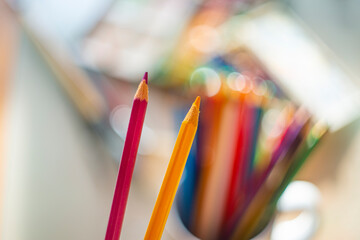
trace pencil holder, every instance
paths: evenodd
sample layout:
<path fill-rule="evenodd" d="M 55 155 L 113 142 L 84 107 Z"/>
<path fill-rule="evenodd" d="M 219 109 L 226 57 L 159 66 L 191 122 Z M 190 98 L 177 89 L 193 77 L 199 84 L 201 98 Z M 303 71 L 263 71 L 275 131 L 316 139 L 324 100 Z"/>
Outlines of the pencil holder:
<path fill-rule="evenodd" d="M 315 123 L 309 113 L 303 107 L 297 106 L 285 97 L 273 82 L 256 77 L 253 73 L 246 72 L 240 73 L 223 66 L 219 69 L 206 67 L 195 70 L 191 81 L 196 82 L 196 73 L 204 79 L 205 89 L 201 107 L 198 131 L 187 161 L 181 185 L 177 195 L 177 204 L 180 218 L 186 228 L 193 234 L 201 239 L 249 239 L 260 234 L 270 223 L 275 214 L 278 201 L 281 195 L 321 138 L 327 131 L 327 127 L 321 123 Z M 216 64 L 224 64 L 221 59 L 216 59 Z M 197 91 L 202 91 L 200 86 Z"/>

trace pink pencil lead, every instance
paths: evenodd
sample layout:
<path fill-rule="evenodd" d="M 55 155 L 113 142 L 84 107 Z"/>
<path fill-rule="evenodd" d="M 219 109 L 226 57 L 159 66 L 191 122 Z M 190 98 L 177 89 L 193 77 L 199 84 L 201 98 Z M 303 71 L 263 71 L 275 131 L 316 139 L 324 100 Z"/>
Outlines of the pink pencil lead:
<path fill-rule="evenodd" d="M 148 72 L 145 72 L 143 79 L 143 81 L 144 79 L 147 85 L 148 83 Z"/>

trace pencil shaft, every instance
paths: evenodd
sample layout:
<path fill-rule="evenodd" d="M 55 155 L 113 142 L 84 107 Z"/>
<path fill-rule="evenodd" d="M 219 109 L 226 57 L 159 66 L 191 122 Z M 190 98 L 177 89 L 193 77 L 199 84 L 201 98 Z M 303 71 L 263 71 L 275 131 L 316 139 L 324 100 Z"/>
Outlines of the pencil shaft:
<path fill-rule="evenodd" d="M 175 152 L 174 151 L 170 161 L 169 166 L 166 173 L 163 184 L 160 191 L 149 225 L 146 235 L 144 239 L 153 240 L 160 239 L 164 229 L 166 221 L 170 211 L 172 203 L 174 199 L 178 185 L 180 180 L 179 173 L 183 171 L 186 161 L 178 161 L 178 159 L 186 159 L 190 149 L 193 137 L 192 131 L 189 131 L 189 127 L 195 129 L 195 127 L 190 125 L 182 125 L 181 129 L 185 132 L 178 136 L 176 143 L 176 145 L 181 147 Z M 157 222 L 156 219 L 161 219 L 161 221 Z M 187 151 L 183 151 L 183 149 L 188 149 Z"/>
<path fill-rule="evenodd" d="M 252 129 L 252 141 L 250 145 L 251 150 L 250 151 L 250 157 L 249 161 L 250 161 L 248 172 L 248 177 L 250 178 L 253 173 L 254 166 L 255 164 L 255 160 L 256 148 L 259 136 L 261 120 L 262 119 L 263 109 L 262 110 L 261 106 L 257 106 L 255 107 L 254 108 L 254 121 Z"/>
<path fill-rule="evenodd" d="M 238 125 L 236 122 L 236 117 L 240 109 L 237 107 L 238 101 L 234 101 L 230 100 L 225 104 L 220 123 L 218 142 L 215 150 L 215 159 L 205 187 L 204 196 L 204 200 L 202 203 L 202 214 L 199 219 L 200 221 L 197 236 L 204 239 L 217 239 L 220 228 L 221 230 L 222 219 L 226 204 L 226 199 L 227 187 L 230 180 L 230 174 L 232 165 L 232 161 L 235 147 L 236 132 L 238 131 Z"/>
<path fill-rule="evenodd" d="M 108 224 L 105 240 L 118 240 L 120 235 L 121 230 L 125 211 L 130 188 L 131 181 L 134 168 L 138 148 L 140 139 L 147 106 L 147 101 L 143 100 L 135 99 L 134 102 L 130 118 L 128 130 L 125 142 L 117 180 L 116 184 L 115 191 Z"/>
<path fill-rule="evenodd" d="M 196 103 L 194 103 L 182 124 L 180 129 L 168 167 L 154 208 L 144 240 L 157 240 L 161 239 L 162 234 L 174 199 L 188 155 L 197 130 L 200 98 L 197 98 Z"/>
<path fill-rule="evenodd" d="M 224 100 L 222 96 L 218 95 L 211 99 L 214 101 L 206 107 L 211 109 L 209 109 L 211 120 L 206 129 L 207 132 L 204 136 L 203 143 L 205 146 L 203 149 L 203 155 L 201 160 L 201 164 L 199 174 L 199 181 L 198 179 L 194 217 L 194 229 L 195 233 L 201 237 L 203 232 L 202 228 L 204 224 L 201 218 L 203 214 L 204 208 L 204 202 L 208 200 L 205 199 L 206 189 L 207 184 L 209 180 L 210 175 L 215 162 L 216 154 L 216 147 L 219 136 L 219 130 L 221 117 L 223 110 Z"/>
<path fill-rule="evenodd" d="M 236 142 L 235 152 L 233 156 L 232 163 L 232 171 L 230 174 L 230 180 L 227 191 L 226 204 L 223 220 L 223 224 L 224 226 L 232 214 L 235 206 L 235 200 L 238 195 L 240 187 L 241 182 L 240 178 L 241 166 L 241 156 L 243 155 L 244 147 L 243 141 L 244 135 L 244 123 L 246 120 L 247 103 L 242 98 L 240 104 L 240 109 L 238 119 L 238 130 Z"/>

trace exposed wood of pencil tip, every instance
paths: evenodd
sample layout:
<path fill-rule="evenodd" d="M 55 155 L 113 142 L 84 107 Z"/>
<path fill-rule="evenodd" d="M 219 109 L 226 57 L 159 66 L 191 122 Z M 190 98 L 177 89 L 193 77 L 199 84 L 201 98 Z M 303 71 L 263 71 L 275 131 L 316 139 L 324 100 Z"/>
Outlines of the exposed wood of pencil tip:
<path fill-rule="evenodd" d="M 148 101 L 148 93 L 147 76 L 147 72 L 146 72 L 143 79 L 139 85 L 134 98 L 135 99 L 143 100 Z"/>
<path fill-rule="evenodd" d="M 184 122 L 187 122 L 192 124 L 196 126 L 197 126 L 198 122 L 199 114 L 200 101 L 200 97 L 198 96 L 192 105 L 184 120 Z"/>

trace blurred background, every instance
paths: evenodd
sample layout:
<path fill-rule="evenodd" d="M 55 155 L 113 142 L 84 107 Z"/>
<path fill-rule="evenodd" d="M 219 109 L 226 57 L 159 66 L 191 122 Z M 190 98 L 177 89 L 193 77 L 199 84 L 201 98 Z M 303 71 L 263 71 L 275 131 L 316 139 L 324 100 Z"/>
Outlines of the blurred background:
<path fill-rule="evenodd" d="M 360 112 L 360 46 L 360 2 L 353 0 L 283 1 L 249 0 L 197 0 L 152 0 L 148 1 L 110 0 L 62 0 L 0 0 L 0 154 L 0 238 L 6 240 L 39 239 L 100 239 L 104 237 L 134 93 L 145 71 L 149 71 L 149 102 L 122 232 L 121 239 L 140 239 L 144 236 L 167 166 L 182 118 L 196 96 L 201 94 L 208 115 L 204 115 L 202 125 L 206 127 L 214 116 L 224 116 L 225 122 L 230 119 L 223 107 L 212 106 L 211 99 L 223 98 L 228 105 L 234 91 L 241 94 L 251 91 L 266 104 L 259 130 L 267 139 L 279 118 L 283 117 L 283 109 L 305 107 L 311 118 L 311 126 L 320 120 L 329 126 L 329 132 L 319 147 L 314 150 L 295 179 L 313 183 L 319 196 L 311 203 L 317 214 L 306 236 L 296 237 L 284 232 L 277 236 L 272 235 L 271 239 L 360 239 L 360 191 L 358 187 L 360 166 L 360 141 L 358 116 Z M 176 213 L 179 209 L 173 209 L 162 239 L 192 239 L 191 234 L 186 231 Z M 225 143 L 233 144 L 232 140 L 224 138 Z M 293 198 L 305 197 L 298 192 Z M 221 143 L 218 136 L 215 149 Z"/>

